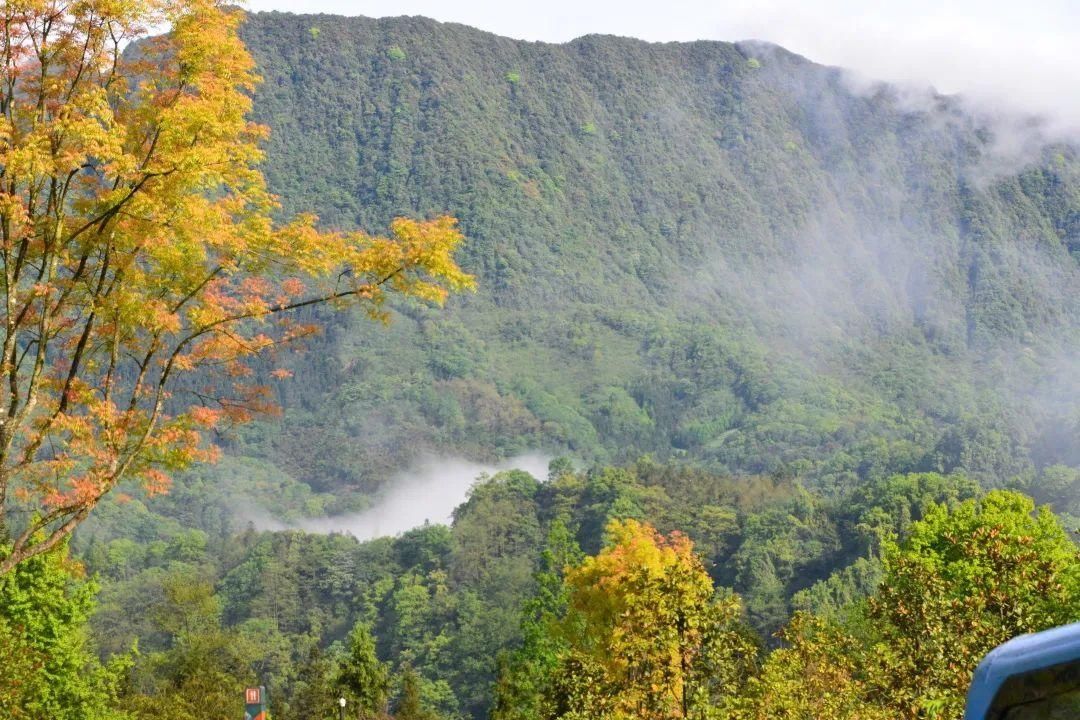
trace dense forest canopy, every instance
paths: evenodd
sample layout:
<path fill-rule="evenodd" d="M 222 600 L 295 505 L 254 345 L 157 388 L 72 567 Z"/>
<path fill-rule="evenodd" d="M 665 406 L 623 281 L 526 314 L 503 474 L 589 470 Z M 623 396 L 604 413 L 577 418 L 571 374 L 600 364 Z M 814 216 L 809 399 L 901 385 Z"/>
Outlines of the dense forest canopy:
<path fill-rule="evenodd" d="M 134 664 L 114 704 L 132 710 L 169 705 L 229 709 L 229 691 L 257 678 L 273 687 L 277 716 L 302 720 L 331 707 L 340 694 L 367 710 L 400 709 L 410 695 L 429 716 L 516 719 L 587 717 L 600 706 L 616 712 L 624 698 L 643 703 L 660 717 L 670 717 L 669 688 L 699 717 L 742 718 L 805 717 L 809 707 L 822 719 L 954 717 L 976 660 L 1002 639 L 1075 619 L 1080 611 L 1080 555 L 1069 525 L 1014 490 L 985 494 L 965 475 L 913 474 L 868 483 L 836 500 L 821 499 L 791 480 L 763 476 L 736 478 L 642 461 L 631 467 L 576 472 L 557 462 L 545 481 L 515 470 L 484 479 L 456 511 L 452 525 L 424 525 L 399 536 L 362 542 L 344 535 L 246 531 L 238 535 L 199 531 L 133 507 L 117 512 L 120 539 L 93 538 L 79 552 L 102 586 L 89 627 L 101 655 Z M 693 661 L 685 668 L 651 664 L 647 652 L 665 658 L 674 647 Z M 169 499 L 197 514 L 213 501 L 193 494 Z M 663 679 L 658 696 L 633 680 L 641 671 Z M 703 634 L 679 629 L 678 617 L 692 617 Z M 607 658 L 640 658 L 640 667 L 622 668 Z M 141 655 L 130 659 L 127 651 L 137 639 Z M 823 705 L 822 687 L 837 692 Z M 926 702 L 941 713 L 919 714 Z M 1074 498 L 1080 473 L 1070 475 Z M 113 688 L 102 681 L 98 696 Z"/>
<path fill-rule="evenodd" d="M 854 88 L 844 74 L 770 46 L 713 42 L 659 44 L 592 35 L 563 45 L 521 42 L 420 18 L 370 19 L 254 13 L 241 29 L 265 80 L 256 95 L 254 116 L 272 129 L 264 172 L 286 208 L 313 207 L 328 223 L 376 229 L 398 214 L 455 213 L 468 239 L 462 263 L 479 278 L 480 291 L 437 314 L 399 304 L 397 326 L 388 334 L 351 323 L 335 323 L 315 352 L 296 360 L 297 382 L 281 389 L 286 413 L 280 424 L 244 436 L 235 449 L 318 491 L 342 495 L 371 492 L 420 452 L 494 459 L 534 448 L 591 462 L 629 462 L 643 454 L 737 473 L 785 472 L 834 489 L 892 472 L 964 470 L 991 485 L 1053 465 L 1079 463 L 1080 167 L 1075 148 L 1055 145 L 1017 156 L 1012 126 L 967 113 L 961 100 L 926 93 L 922 98 L 884 86 Z"/>

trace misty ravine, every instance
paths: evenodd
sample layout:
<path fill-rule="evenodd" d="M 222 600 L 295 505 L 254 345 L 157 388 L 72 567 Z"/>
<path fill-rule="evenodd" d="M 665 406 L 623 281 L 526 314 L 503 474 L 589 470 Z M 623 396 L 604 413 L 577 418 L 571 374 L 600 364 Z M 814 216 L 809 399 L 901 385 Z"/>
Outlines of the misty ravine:
<path fill-rule="evenodd" d="M 259 508 L 236 510 L 239 521 L 252 523 L 256 529 L 264 531 L 298 530 L 318 534 L 341 533 L 363 540 L 399 535 L 409 530 L 432 523 L 447 524 L 451 522 L 454 509 L 465 502 L 471 489 L 497 473 L 509 470 L 520 470 L 542 479 L 546 477 L 551 458 L 537 453 L 515 456 L 492 466 L 457 458 L 426 458 L 387 482 L 385 490 L 371 500 L 371 506 L 359 512 L 307 518 L 291 521 L 275 518 Z"/>

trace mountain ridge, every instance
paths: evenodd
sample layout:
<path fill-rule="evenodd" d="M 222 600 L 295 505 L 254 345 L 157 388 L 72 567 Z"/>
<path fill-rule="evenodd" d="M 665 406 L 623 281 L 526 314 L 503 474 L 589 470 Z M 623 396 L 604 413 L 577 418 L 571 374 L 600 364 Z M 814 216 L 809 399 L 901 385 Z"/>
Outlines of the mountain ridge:
<path fill-rule="evenodd" d="M 287 211 L 314 210 L 328 226 L 379 231 L 396 215 L 455 214 L 469 240 L 461 260 L 482 282 L 478 295 L 454 299 L 445 313 L 402 305 L 389 335 L 354 321 L 337 321 L 313 353 L 294 362 L 302 388 L 282 386 L 283 424 L 251 431 L 233 451 L 263 456 L 316 489 L 369 491 L 416 452 L 458 451 L 485 460 L 532 449 L 571 453 L 586 463 L 630 460 L 647 453 L 735 472 L 792 472 L 809 480 L 848 483 L 894 470 L 966 469 L 994 484 L 1076 456 L 1072 440 L 1041 440 L 1067 413 L 1030 407 L 1029 394 L 1077 398 L 1069 356 L 1077 345 L 1077 259 L 1080 255 L 1080 185 L 1075 147 L 1048 146 L 1018 173 L 993 167 L 996 129 L 965 113 L 955 97 L 933 95 L 916 101 L 885 84 L 857 93 L 840 69 L 821 66 L 779 48 L 710 41 L 662 44 L 593 34 L 560 45 L 517 40 L 424 18 L 346 18 L 269 13 L 249 15 L 241 31 L 265 79 L 256 96 L 255 119 L 270 126 L 265 175 Z M 311 454 L 298 452 L 318 434 L 326 467 L 305 469 Z M 893 449 L 878 457 L 868 448 L 884 437 Z"/>

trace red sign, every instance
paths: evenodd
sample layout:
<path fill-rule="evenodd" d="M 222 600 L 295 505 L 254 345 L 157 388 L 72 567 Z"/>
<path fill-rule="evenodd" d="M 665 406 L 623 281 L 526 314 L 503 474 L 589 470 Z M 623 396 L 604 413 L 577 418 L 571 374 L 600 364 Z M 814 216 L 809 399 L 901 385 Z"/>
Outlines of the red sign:
<path fill-rule="evenodd" d="M 260 688 L 247 688 L 245 692 L 245 703 L 250 705 L 260 704 L 261 701 L 260 696 Z"/>

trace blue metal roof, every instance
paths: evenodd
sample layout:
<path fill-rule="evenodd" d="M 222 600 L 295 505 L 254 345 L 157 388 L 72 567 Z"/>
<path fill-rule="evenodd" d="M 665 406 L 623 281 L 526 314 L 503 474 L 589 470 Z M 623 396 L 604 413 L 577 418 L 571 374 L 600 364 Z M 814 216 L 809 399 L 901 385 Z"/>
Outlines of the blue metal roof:
<path fill-rule="evenodd" d="M 1080 622 L 1036 633 L 1019 636 L 1000 645 L 987 654 L 976 669 L 968 693 L 964 720 L 984 720 L 1000 687 L 1010 677 L 1067 662 L 1080 659 Z"/>

